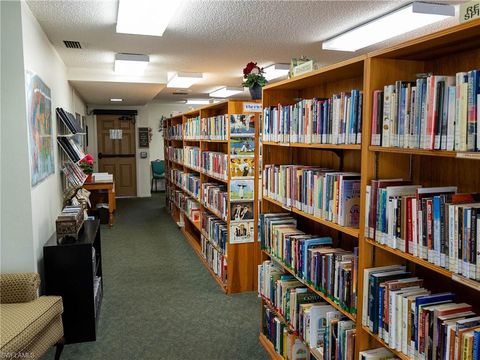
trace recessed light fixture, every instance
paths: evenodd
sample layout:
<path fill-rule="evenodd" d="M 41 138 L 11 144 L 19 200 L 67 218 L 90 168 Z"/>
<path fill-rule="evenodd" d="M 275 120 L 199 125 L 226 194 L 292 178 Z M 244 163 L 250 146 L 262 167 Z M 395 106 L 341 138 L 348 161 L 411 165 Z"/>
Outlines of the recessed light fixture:
<path fill-rule="evenodd" d="M 167 83 L 167 87 L 170 88 L 188 88 L 203 78 L 203 77 L 202 73 L 174 73 L 169 79 Z"/>
<path fill-rule="evenodd" d="M 287 64 L 274 64 L 264 68 L 264 75 L 267 81 L 273 80 L 287 75 L 289 71 L 291 65 Z"/>
<path fill-rule="evenodd" d="M 244 91 L 243 87 L 223 87 L 221 88 L 216 90 L 209 94 L 210 97 L 226 98 L 242 92 Z"/>
<path fill-rule="evenodd" d="M 120 0 L 119 2 L 117 19 L 116 32 L 121 33 L 156 36 L 162 36 L 169 23 L 182 1 L 178 0 L 173 1 L 161 0 Z"/>
<path fill-rule="evenodd" d="M 113 102 L 121 102 L 124 100 L 120 98 L 111 98 L 110 101 Z"/>
<path fill-rule="evenodd" d="M 210 104 L 210 100 L 208 99 L 187 99 L 186 102 L 186 104 L 193 105 L 206 105 Z"/>
<path fill-rule="evenodd" d="M 120 53 L 115 55 L 114 71 L 118 74 L 131 75 L 142 75 L 146 68 L 149 63 L 149 55 L 133 54 L 124 54 Z"/>
<path fill-rule="evenodd" d="M 373 20 L 323 42 L 322 48 L 326 50 L 354 51 L 368 46 L 420 28 L 426 26 L 455 15 L 455 6 L 446 4 L 435 4 L 419 2 L 413 2 L 413 3 Z"/>

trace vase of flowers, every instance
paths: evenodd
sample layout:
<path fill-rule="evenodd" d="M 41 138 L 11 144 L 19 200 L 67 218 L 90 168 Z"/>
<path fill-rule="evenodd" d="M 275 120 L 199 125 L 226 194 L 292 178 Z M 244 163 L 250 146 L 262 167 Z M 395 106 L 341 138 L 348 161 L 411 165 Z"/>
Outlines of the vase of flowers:
<path fill-rule="evenodd" d="M 93 157 L 89 154 L 87 154 L 79 163 L 79 165 L 82 170 L 87 176 L 85 182 L 91 182 L 93 170 L 93 165 L 94 161 Z"/>
<path fill-rule="evenodd" d="M 263 75 L 264 70 L 258 66 L 256 62 L 249 62 L 243 70 L 243 75 L 244 80 L 242 84 L 243 87 L 248 87 L 250 91 L 251 97 L 254 101 L 262 98 L 262 87 L 268 82 Z"/>

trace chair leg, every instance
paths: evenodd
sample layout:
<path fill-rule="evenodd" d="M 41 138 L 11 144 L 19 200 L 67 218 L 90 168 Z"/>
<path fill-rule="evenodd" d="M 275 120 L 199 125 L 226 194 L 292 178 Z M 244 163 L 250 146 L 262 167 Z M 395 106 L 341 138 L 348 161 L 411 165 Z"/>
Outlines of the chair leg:
<path fill-rule="evenodd" d="M 59 360 L 65 344 L 65 337 L 61 336 L 63 337 L 56 343 L 55 360 Z"/>
<path fill-rule="evenodd" d="M 153 182 L 154 180 L 152 176 L 151 183 L 151 192 L 153 192 Z"/>

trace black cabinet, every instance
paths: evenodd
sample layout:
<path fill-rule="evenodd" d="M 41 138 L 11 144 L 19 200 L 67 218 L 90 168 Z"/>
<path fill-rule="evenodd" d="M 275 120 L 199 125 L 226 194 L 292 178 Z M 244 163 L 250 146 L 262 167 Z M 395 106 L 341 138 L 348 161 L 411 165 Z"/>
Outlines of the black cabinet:
<path fill-rule="evenodd" d="M 65 338 L 67 343 L 83 342 L 96 340 L 97 328 L 103 292 L 102 261 L 101 248 L 100 225 L 99 220 L 86 220 L 78 240 L 58 243 L 55 233 L 44 246 L 44 265 L 45 287 L 47 295 L 57 295 L 62 297 L 64 306 L 63 321 Z"/>

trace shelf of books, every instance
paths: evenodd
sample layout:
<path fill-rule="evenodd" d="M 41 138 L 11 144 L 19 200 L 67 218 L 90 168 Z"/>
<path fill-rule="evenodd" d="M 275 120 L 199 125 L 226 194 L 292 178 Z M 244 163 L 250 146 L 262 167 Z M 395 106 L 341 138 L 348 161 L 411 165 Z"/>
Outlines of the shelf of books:
<path fill-rule="evenodd" d="M 257 194 L 258 182 L 257 172 L 258 152 L 258 128 L 260 107 L 257 103 L 230 100 L 204 107 L 167 119 L 165 144 L 168 184 L 168 206 L 173 217 L 208 270 L 226 293 L 252 291 L 255 287 L 258 246 L 255 225 L 258 220 Z M 252 108 L 259 108 L 258 112 L 252 112 Z"/>
<path fill-rule="evenodd" d="M 303 358 L 330 359 L 354 359 L 357 307 L 358 247 L 360 208 L 360 185 L 364 68 L 365 56 L 357 58 L 321 69 L 311 74 L 266 86 L 263 90 L 262 155 L 262 213 L 260 217 L 260 243 L 262 251 L 258 287 L 262 300 L 262 325 L 260 340 L 267 350 L 273 346 L 276 356 L 292 359 L 303 353 Z"/>
<path fill-rule="evenodd" d="M 75 189 L 81 187 L 85 181 L 87 177 L 79 165 L 79 163 L 85 156 L 83 149 L 84 139 L 85 134 L 82 127 L 81 121 L 78 119 L 71 113 L 62 108 L 56 108 L 57 126 L 57 142 L 61 150 L 60 152 L 60 161 L 63 175 L 64 191 L 67 192 L 71 189 Z"/>
<path fill-rule="evenodd" d="M 480 49 L 478 45 L 480 21 L 473 21 L 384 50 L 369 54 L 367 60 L 369 75 L 365 82 L 365 118 L 371 120 L 363 124 L 366 144 L 362 148 L 362 213 L 360 240 L 359 287 L 363 289 L 363 302 L 360 311 L 363 331 L 356 342 L 362 350 L 374 344 L 384 344 L 401 359 L 452 359 L 479 358 L 480 343 L 473 347 L 473 338 L 480 339 L 480 302 L 480 260 L 478 250 L 480 243 L 479 221 L 480 157 L 480 110 Z"/>
<path fill-rule="evenodd" d="M 475 20 L 439 32 L 322 69 L 307 75 L 266 86 L 263 91 L 262 210 L 259 235 L 262 251 L 258 290 L 262 300 L 261 342 L 272 357 L 294 358 L 298 353 L 324 359 L 479 359 L 480 355 L 480 150 L 480 20 Z"/>

